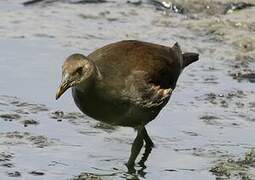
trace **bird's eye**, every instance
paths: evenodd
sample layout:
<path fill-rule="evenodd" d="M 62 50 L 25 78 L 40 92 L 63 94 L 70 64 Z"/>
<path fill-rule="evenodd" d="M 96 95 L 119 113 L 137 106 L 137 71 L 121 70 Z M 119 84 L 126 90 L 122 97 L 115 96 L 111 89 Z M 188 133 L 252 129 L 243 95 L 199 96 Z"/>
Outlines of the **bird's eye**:
<path fill-rule="evenodd" d="M 82 75 L 83 68 L 82 67 L 78 67 L 76 71 L 74 72 L 80 75 Z"/>

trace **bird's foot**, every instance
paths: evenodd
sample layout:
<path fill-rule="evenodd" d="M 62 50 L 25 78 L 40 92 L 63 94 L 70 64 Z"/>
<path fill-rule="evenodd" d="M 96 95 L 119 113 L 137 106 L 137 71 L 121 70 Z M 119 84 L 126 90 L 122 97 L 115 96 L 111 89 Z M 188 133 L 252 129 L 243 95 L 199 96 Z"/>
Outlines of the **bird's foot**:
<path fill-rule="evenodd" d="M 131 174 L 135 173 L 136 171 L 134 167 L 134 163 L 127 162 L 126 164 L 125 162 L 125 164 L 128 169 L 128 173 Z"/>

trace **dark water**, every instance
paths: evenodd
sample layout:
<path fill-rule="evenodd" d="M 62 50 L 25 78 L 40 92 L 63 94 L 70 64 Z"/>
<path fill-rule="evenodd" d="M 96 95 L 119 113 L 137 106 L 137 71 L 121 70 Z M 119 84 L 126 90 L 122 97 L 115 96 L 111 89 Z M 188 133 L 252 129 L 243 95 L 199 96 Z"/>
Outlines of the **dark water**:
<path fill-rule="evenodd" d="M 255 9 L 249 8 L 232 13 L 224 14 L 222 3 L 216 2 L 207 2 L 209 7 L 205 8 L 206 2 L 201 3 L 190 1 L 182 4 L 183 8 L 190 9 L 186 14 L 175 14 L 169 10 L 163 11 L 158 9 L 155 5 L 145 2 L 138 6 L 122 1 L 99 4 L 72 4 L 65 2 L 60 2 L 23 7 L 20 0 L 0 2 L 0 77 L 0 179 L 12 179 L 15 175 L 19 179 L 70 179 L 82 173 L 92 173 L 104 179 L 211 179 L 217 178 L 209 170 L 219 161 L 231 158 L 238 158 L 254 147 L 255 111 L 255 84 L 247 78 L 236 78 L 235 74 L 245 74 L 254 73 L 255 51 L 254 27 L 255 19 L 249 18 Z M 142 170 L 139 166 L 135 175 L 128 174 L 124 164 L 128 159 L 132 142 L 136 134 L 132 129 L 126 128 L 105 126 L 79 113 L 69 93 L 65 94 L 57 103 L 55 99 L 55 92 L 61 77 L 61 65 L 66 56 L 74 52 L 79 52 L 87 54 L 102 45 L 122 39 L 138 39 L 172 46 L 177 40 L 184 51 L 194 51 L 200 53 L 200 61 L 190 66 L 184 71 L 179 80 L 171 100 L 156 119 L 148 125 L 147 129 L 156 146 L 152 151 L 146 163 L 147 168 Z M 249 176 L 253 179 L 255 175 L 254 169 L 250 168 Z M 231 179 L 241 178 L 237 175 Z"/>

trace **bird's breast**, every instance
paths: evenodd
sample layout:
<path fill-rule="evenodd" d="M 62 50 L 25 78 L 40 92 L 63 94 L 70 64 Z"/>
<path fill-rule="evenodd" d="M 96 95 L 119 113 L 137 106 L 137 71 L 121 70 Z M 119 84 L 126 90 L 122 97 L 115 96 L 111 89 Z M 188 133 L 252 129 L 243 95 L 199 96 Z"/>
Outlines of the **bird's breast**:
<path fill-rule="evenodd" d="M 79 91 L 78 89 L 74 88 L 73 87 L 72 92 L 72 93 L 75 103 L 80 110 L 85 114 L 97 120 L 108 123 L 113 124 L 117 124 L 114 122 L 119 120 L 128 109 L 128 105 L 126 105 L 123 103 L 117 102 L 117 101 L 113 99 L 111 100 L 106 98 L 102 98 L 98 93 L 98 91 L 94 90 L 93 90 L 86 92 Z"/>
<path fill-rule="evenodd" d="M 80 110 L 85 114 L 95 119 L 109 124 L 116 125 L 134 127 L 146 124 L 154 118 L 151 118 L 151 112 L 149 111 L 147 112 L 140 109 L 133 104 L 128 103 L 117 99 L 115 97 L 111 98 L 110 97 L 106 98 L 103 97 L 98 94 L 98 90 L 94 90 L 88 91 L 86 93 L 75 88 L 72 88 L 72 93 L 75 103 Z"/>

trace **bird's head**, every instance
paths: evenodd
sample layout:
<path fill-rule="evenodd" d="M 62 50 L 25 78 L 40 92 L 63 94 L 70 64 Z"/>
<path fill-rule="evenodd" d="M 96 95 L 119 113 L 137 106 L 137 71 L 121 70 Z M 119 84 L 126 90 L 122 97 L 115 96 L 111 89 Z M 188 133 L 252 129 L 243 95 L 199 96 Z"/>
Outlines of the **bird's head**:
<path fill-rule="evenodd" d="M 57 91 L 56 95 L 56 99 L 58 99 L 65 91 L 71 87 L 78 85 L 92 75 L 94 69 L 93 64 L 87 57 L 81 54 L 73 54 L 67 58 L 64 63 L 62 67 L 62 78 L 61 83 Z"/>

